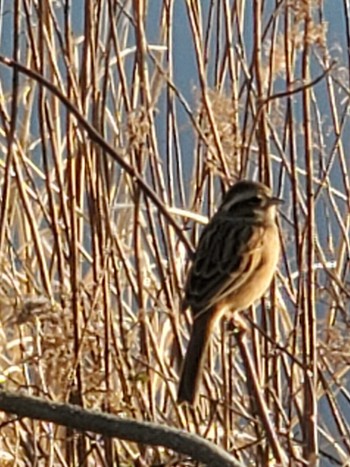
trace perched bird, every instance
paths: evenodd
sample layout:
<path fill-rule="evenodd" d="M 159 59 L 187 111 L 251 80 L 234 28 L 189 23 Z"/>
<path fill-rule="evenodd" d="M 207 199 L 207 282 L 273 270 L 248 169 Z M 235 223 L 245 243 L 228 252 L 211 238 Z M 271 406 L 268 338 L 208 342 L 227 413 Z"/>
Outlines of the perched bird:
<path fill-rule="evenodd" d="M 183 310 L 190 307 L 193 315 L 193 325 L 189 342 L 183 365 L 178 392 L 178 403 L 185 401 L 194 405 L 197 396 L 201 373 L 206 354 L 206 350 L 215 324 L 228 312 L 235 313 L 247 308 L 264 294 L 272 280 L 279 257 L 280 245 L 278 230 L 276 223 L 276 206 L 284 202 L 280 199 L 272 196 L 271 190 L 265 184 L 244 180 L 233 185 L 225 195 L 216 213 L 202 231 L 185 286 L 185 293 L 182 306 Z"/>

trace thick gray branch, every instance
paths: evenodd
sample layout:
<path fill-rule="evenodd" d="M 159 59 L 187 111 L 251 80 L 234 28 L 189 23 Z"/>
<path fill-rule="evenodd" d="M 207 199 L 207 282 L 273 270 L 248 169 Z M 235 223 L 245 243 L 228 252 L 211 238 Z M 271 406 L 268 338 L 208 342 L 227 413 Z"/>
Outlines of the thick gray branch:
<path fill-rule="evenodd" d="M 177 429 L 148 422 L 122 419 L 112 415 L 90 410 L 86 410 L 74 405 L 50 402 L 36 397 L 30 397 L 20 394 L 15 394 L 0 390 L 0 410 L 22 417 L 27 417 L 55 423 L 81 431 L 95 432 L 102 435 L 154 446 L 162 446 L 182 454 L 187 455 L 197 461 L 202 462 L 213 467 L 242 467 L 241 463 L 231 457 L 227 452 L 210 442 L 196 435 Z"/>

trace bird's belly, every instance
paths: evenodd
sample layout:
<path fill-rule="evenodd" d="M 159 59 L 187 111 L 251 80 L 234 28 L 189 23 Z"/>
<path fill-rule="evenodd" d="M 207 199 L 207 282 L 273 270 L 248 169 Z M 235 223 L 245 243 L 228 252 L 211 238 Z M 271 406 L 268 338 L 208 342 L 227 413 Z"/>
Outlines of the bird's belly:
<path fill-rule="evenodd" d="M 233 292 L 233 293 L 226 297 L 223 304 L 226 310 L 235 311 L 246 309 L 257 300 L 262 297 L 270 285 L 274 274 L 279 257 L 280 250 L 277 226 L 266 229 L 264 241 L 258 262 L 253 269 L 252 275 L 248 277 L 246 283 L 242 283 L 240 287 Z"/>

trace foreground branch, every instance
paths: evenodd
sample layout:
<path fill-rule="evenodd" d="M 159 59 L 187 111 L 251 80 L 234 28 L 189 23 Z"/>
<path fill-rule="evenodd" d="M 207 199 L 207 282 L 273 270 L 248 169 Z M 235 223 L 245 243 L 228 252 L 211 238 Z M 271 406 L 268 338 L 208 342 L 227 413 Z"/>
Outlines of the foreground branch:
<path fill-rule="evenodd" d="M 109 437 L 114 437 L 125 440 L 155 446 L 161 446 L 188 456 L 197 461 L 202 462 L 213 467 L 242 467 L 241 463 L 234 459 L 225 451 L 214 444 L 196 435 L 170 427 L 158 425 L 154 423 L 123 419 L 112 415 L 91 410 L 87 410 L 75 405 L 49 402 L 39 398 L 20 395 L 0 390 L 0 410 L 20 416 L 55 423 L 81 431 L 86 431 L 100 434 Z"/>

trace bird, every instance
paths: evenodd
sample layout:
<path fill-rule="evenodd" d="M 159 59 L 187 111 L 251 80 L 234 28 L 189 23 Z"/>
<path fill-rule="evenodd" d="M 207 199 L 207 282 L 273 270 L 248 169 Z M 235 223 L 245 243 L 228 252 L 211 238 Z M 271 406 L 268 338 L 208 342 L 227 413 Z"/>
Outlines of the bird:
<path fill-rule="evenodd" d="M 273 196 L 271 190 L 265 184 L 249 180 L 241 180 L 232 185 L 224 196 L 217 211 L 202 231 L 185 284 L 181 308 L 183 312 L 190 307 L 193 319 L 189 342 L 184 359 L 178 389 L 177 402 L 195 405 L 197 400 L 201 375 L 210 338 L 216 323 L 225 315 L 233 315 L 246 309 L 263 296 L 270 285 L 278 263 L 280 248 L 280 241 L 278 227 L 276 222 L 277 206 L 283 203 L 282 199 Z"/>

